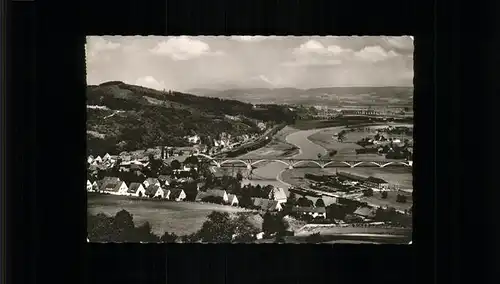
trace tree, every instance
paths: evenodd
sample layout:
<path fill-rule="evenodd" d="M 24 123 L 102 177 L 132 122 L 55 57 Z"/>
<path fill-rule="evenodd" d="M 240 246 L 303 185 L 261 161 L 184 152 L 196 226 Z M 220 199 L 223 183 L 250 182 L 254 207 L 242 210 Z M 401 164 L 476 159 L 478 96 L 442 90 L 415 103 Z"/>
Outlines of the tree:
<path fill-rule="evenodd" d="M 161 242 L 168 243 L 175 243 L 177 241 L 178 237 L 175 233 L 171 233 L 165 232 L 160 239 Z"/>
<path fill-rule="evenodd" d="M 273 234 L 275 232 L 274 225 L 274 217 L 269 213 L 271 212 L 266 212 L 263 217 L 262 230 L 265 233 L 263 234 L 269 235 Z"/>
<path fill-rule="evenodd" d="M 199 161 L 197 157 L 195 156 L 190 156 L 185 159 L 184 164 L 194 165 L 198 165 L 199 163 Z"/>
<path fill-rule="evenodd" d="M 263 217 L 262 231 L 267 235 L 271 235 L 275 233 L 278 235 L 284 235 L 289 226 L 289 225 L 283 218 L 283 217 L 278 215 L 274 216 L 268 212 L 266 212 Z"/>
<path fill-rule="evenodd" d="M 126 229 L 132 229 L 134 228 L 133 217 L 129 212 L 125 210 L 120 210 L 122 211 L 117 212 L 114 218 L 114 224 L 117 228 Z"/>
<path fill-rule="evenodd" d="M 236 178 L 238 182 L 241 182 L 243 180 L 243 176 L 241 172 L 242 171 L 238 171 L 236 175 Z"/>
<path fill-rule="evenodd" d="M 389 196 L 388 195 L 387 191 L 384 191 L 381 193 L 381 197 L 384 199 L 385 199 Z"/>
<path fill-rule="evenodd" d="M 174 159 L 171 163 L 170 165 L 172 169 L 180 169 L 182 165 L 181 164 L 178 160 Z"/>
<path fill-rule="evenodd" d="M 87 232 L 89 240 L 97 242 L 110 242 L 115 241 L 114 236 L 115 232 L 113 224 L 114 218 L 106 215 L 102 213 L 100 213 L 94 216 L 90 214 L 87 219 Z"/>
<path fill-rule="evenodd" d="M 373 190 L 370 188 L 367 189 L 363 191 L 363 195 L 366 197 L 370 197 L 373 196 Z"/>
<path fill-rule="evenodd" d="M 182 243 L 195 243 L 200 241 L 201 240 L 199 234 L 199 232 L 196 232 L 191 234 L 182 236 L 180 239 Z"/>
<path fill-rule="evenodd" d="M 189 182 L 184 184 L 183 188 L 186 195 L 186 200 L 189 201 L 195 201 L 196 197 L 198 193 L 197 184 L 196 182 Z"/>
<path fill-rule="evenodd" d="M 190 177 L 191 177 L 196 180 L 197 178 L 198 180 L 199 175 L 196 169 L 192 168 L 191 168 L 189 173 Z"/>
<path fill-rule="evenodd" d="M 206 242 L 221 243 L 230 243 L 235 230 L 235 227 L 231 220 L 229 213 L 225 212 L 220 212 L 214 211 L 206 217 L 208 220 L 203 223 L 202 228 L 197 232 L 202 241 Z"/>
<path fill-rule="evenodd" d="M 321 153 L 318 153 L 317 156 L 318 159 L 321 159 L 322 155 Z"/>
<path fill-rule="evenodd" d="M 247 243 L 251 242 L 255 239 L 255 235 L 260 231 L 252 225 L 248 219 L 249 218 L 245 215 L 242 214 L 238 216 L 234 222 L 235 224 L 235 235 L 236 235 L 234 239 L 235 242 L 240 242 Z"/>
<path fill-rule="evenodd" d="M 152 229 L 150 223 L 146 221 L 145 223 L 140 226 L 136 228 L 135 228 L 133 236 L 133 241 L 142 242 L 158 242 L 159 240 L 158 236 L 152 233 Z"/>
<path fill-rule="evenodd" d="M 324 203 L 323 199 L 319 198 L 319 200 L 318 198 L 315 204 L 316 207 L 325 207 L 325 203 Z"/>
<path fill-rule="evenodd" d="M 297 205 L 301 207 L 312 207 L 314 203 L 310 200 L 304 196 L 300 197 L 297 201 Z"/>
<path fill-rule="evenodd" d="M 287 199 L 287 203 L 291 206 L 294 206 L 295 205 L 297 201 L 295 193 L 291 192 L 290 193 Z"/>
<path fill-rule="evenodd" d="M 242 207 L 247 208 L 251 208 L 253 207 L 253 203 L 251 197 L 248 193 L 247 191 L 244 191 L 240 199 L 239 200 L 239 205 Z"/>

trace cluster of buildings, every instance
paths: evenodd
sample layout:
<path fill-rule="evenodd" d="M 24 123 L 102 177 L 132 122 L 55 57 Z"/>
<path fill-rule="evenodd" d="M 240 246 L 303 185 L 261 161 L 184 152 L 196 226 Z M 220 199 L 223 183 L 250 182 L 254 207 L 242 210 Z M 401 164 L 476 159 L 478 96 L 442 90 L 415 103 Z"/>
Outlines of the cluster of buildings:
<path fill-rule="evenodd" d="M 367 177 L 362 176 L 351 173 L 345 172 L 338 172 L 332 176 L 326 176 L 322 175 L 320 176 L 308 174 L 306 177 L 318 183 L 311 184 L 313 189 L 319 189 L 327 191 L 331 191 L 323 187 L 333 188 L 337 191 L 349 192 L 359 190 L 357 191 L 368 189 L 368 188 L 376 191 L 393 190 L 397 189 L 396 185 L 391 184 L 383 179 L 371 176 Z"/>
<path fill-rule="evenodd" d="M 93 181 L 87 180 L 87 192 L 96 192 L 114 195 L 126 196 L 143 197 L 173 200 L 178 201 L 182 201 L 186 198 L 186 194 L 183 189 L 170 187 L 169 176 L 161 176 L 157 178 L 148 178 L 142 183 L 133 182 L 128 185 L 117 177 L 106 177 L 101 180 Z"/>
<path fill-rule="evenodd" d="M 187 136 L 184 138 L 191 144 L 196 146 L 200 152 L 206 154 L 211 155 L 224 150 L 230 150 L 241 145 L 242 144 L 250 141 L 250 140 L 258 138 L 258 134 L 245 134 L 237 136 L 232 136 L 231 134 L 223 132 L 216 137 L 209 137 L 207 142 L 211 145 L 201 145 L 202 143 L 201 137 L 199 135 Z M 265 123 L 264 125 L 260 125 L 264 128 L 262 129 L 266 129 Z"/>
<path fill-rule="evenodd" d="M 157 178 L 148 178 L 141 183 L 133 182 L 128 184 L 117 177 L 106 177 L 101 180 L 97 180 L 93 182 L 87 179 L 87 191 L 113 195 L 136 197 L 182 201 L 186 199 L 186 193 L 183 189 L 172 186 L 175 180 L 178 184 L 182 184 L 183 180 L 179 179 L 175 179 L 166 175 L 161 175 Z M 201 202 L 205 201 L 210 202 L 210 198 L 217 198 L 223 204 L 234 206 L 240 206 L 240 196 L 235 195 L 220 187 L 212 189 L 202 190 L 204 184 L 199 182 L 196 187 L 197 193 L 194 201 Z M 268 198 L 251 198 L 252 203 L 251 208 L 263 211 L 279 211 L 283 210 L 283 205 L 287 200 L 286 194 L 282 188 L 272 188 L 269 192 Z"/>
<path fill-rule="evenodd" d="M 406 108 L 378 108 L 366 107 L 364 108 L 346 108 L 339 110 L 342 115 L 360 115 L 381 116 L 413 116 L 413 112 L 410 109 Z"/>

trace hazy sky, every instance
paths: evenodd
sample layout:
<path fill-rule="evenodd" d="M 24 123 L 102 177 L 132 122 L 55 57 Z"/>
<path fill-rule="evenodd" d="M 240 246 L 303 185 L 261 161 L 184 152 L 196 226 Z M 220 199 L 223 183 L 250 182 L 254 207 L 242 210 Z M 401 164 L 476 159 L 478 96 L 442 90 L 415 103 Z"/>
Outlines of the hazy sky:
<path fill-rule="evenodd" d="M 168 89 L 184 91 L 194 88 L 210 88 L 217 89 L 262 87 L 275 88 L 284 87 L 307 88 L 345 86 L 413 86 L 413 37 L 318 37 L 270 37 L 248 36 L 223 37 L 199 36 L 164 37 L 93 36 L 87 38 L 86 50 L 87 54 L 87 83 L 93 85 L 112 80 L 122 81 L 156 89 Z"/>

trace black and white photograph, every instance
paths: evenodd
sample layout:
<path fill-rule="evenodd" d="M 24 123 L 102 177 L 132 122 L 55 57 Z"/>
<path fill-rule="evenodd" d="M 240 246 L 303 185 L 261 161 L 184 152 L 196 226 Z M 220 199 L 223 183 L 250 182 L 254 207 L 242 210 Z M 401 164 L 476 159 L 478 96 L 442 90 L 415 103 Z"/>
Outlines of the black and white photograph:
<path fill-rule="evenodd" d="M 414 50 L 413 35 L 401 36 L 87 36 L 85 47 L 86 54 L 87 170 L 87 241 L 99 243 L 203 243 L 364 244 L 412 244 L 413 179 L 413 56 Z"/>

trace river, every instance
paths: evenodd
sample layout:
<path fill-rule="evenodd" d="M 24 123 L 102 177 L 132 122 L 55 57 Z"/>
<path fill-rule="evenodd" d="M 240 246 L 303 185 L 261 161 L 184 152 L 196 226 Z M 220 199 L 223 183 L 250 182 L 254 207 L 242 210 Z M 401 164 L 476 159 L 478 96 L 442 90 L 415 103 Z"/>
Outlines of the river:
<path fill-rule="evenodd" d="M 306 130 L 299 131 L 289 134 L 286 138 L 287 142 L 296 146 L 299 148 L 299 153 L 290 158 L 305 159 L 317 159 L 318 154 L 324 155 L 328 152 L 324 148 L 310 141 L 307 137 L 316 133 L 317 132 L 327 130 L 339 131 L 345 127 L 332 127 L 330 128 Z M 277 187 L 281 187 L 287 190 L 291 185 L 281 180 L 280 176 L 283 171 L 287 170 L 287 168 L 283 163 L 277 162 L 270 162 L 253 170 L 253 180 L 244 180 L 243 183 L 259 184 L 264 185 L 270 184 Z M 247 154 L 244 156 L 251 156 L 251 154 Z"/>
<path fill-rule="evenodd" d="M 297 154 L 290 158 L 305 159 L 317 159 L 318 154 L 324 155 L 327 154 L 327 150 L 323 147 L 312 142 L 308 137 L 318 132 L 327 131 L 339 132 L 346 127 L 343 126 L 334 127 L 308 130 L 296 131 L 285 137 L 287 142 L 296 146 L 300 149 L 298 154 Z M 253 176 L 251 180 L 245 179 L 243 181 L 243 185 L 248 183 L 253 184 L 268 185 L 270 184 L 276 187 L 280 187 L 284 188 L 288 195 L 288 189 L 291 185 L 283 181 L 281 178 L 282 173 L 289 169 L 283 163 L 277 162 L 270 162 L 266 164 L 258 167 L 253 172 Z M 249 153 L 243 156 L 253 156 Z"/>

